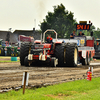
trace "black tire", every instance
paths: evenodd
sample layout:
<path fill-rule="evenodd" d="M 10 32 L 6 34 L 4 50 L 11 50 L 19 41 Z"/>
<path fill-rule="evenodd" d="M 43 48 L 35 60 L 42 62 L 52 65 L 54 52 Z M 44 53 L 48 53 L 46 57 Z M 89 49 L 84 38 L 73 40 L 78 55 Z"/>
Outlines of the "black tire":
<path fill-rule="evenodd" d="M 54 64 L 54 59 L 51 59 L 51 67 L 55 67 Z"/>
<path fill-rule="evenodd" d="M 58 65 L 56 66 L 64 66 L 64 47 L 61 45 L 56 45 L 55 50 L 55 57 L 58 58 Z"/>
<path fill-rule="evenodd" d="M 22 45 L 21 43 L 20 54 L 20 63 L 22 67 L 24 64 L 24 60 L 27 55 L 28 57 L 29 51 L 29 43 L 25 43 L 27 44 L 24 43 Z"/>
<path fill-rule="evenodd" d="M 25 66 L 29 66 L 28 60 L 28 56 L 26 56 L 24 60 L 24 64 Z"/>
<path fill-rule="evenodd" d="M 78 48 L 76 43 L 68 43 L 66 46 L 66 54 L 65 58 L 66 62 L 66 66 L 76 67 L 78 63 Z"/>

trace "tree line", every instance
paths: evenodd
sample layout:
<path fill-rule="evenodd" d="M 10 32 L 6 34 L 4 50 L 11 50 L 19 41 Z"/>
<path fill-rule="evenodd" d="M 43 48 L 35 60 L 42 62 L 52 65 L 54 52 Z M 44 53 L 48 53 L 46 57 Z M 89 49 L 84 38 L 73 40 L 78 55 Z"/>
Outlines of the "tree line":
<path fill-rule="evenodd" d="M 65 6 L 61 3 L 60 5 L 54 6 L 53 5 L 54 12 L 48 12 L 46 16 L 45 15 L 45 20 L 44 18 L 42 23 L 41 21 L 40 27 L 42 31 L 42 33 L 48 29 L 52 29 L 56 30 L 58 34 L 58 38 L 70 38 L 70 34 L 71 34 L 73 30 L 76 30 L 76 24 L 77 24 L 79 23 L 75 20 L 77 19 L 74 19 L 74 13 L 70 11 L 66 10 Z M 95 26 L 92 25 L 90 30 L 88 31 L 82 31 L 86 34 L 84 35 L 90 35 L 90 32 L 94 30 L 92 29 L 95 29 Z M 100 33 L 99 35 L 100 31 L 95 31 L 94 33 L 94 37 L 97 38 L 97 37 L 100 38 Z M 78 34 L 78 31 L 75 33 Z M 54 34 L 51 35 L 54 36 Z"/>

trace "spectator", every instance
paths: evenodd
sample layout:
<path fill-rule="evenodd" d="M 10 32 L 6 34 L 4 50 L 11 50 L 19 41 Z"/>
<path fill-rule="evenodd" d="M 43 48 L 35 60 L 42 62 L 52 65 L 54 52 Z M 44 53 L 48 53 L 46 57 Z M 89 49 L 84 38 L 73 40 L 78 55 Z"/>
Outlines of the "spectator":
<path fill-rule="evenodd" d="M 14 47 L 12 47 L 11 52 L 11 56 L 14 56 Z"/>
<path fill-rule="evenodd" d="M 7 56 L 7 47 L 4 48 L 5 52 L 5 56 Z"/>
<path fill-rule="evenodd" d="M 73 33 L 70 34 L 70 38 L 73 39 L 74 39 L 74 36 L 76 36 L 75 31 L 74 29 Z"/>
<path fill-rule="evenodd" d="M 79 36 L 85 36 L 84 32 L 83 34 L 81 30 L 78 35 Z"/>

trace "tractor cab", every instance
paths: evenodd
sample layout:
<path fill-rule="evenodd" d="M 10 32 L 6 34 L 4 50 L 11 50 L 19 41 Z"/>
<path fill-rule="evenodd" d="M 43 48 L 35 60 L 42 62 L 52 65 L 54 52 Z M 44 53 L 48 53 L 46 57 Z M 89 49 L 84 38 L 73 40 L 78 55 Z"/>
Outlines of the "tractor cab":
<path fill-rule="evenodd" d="M 39 40 L 34 41 L 35 47 L 34 45 L 35 49 L 35 50 L 39 50 L 44 51 L 45 54 L 45 51 L 48 52 L 48 55 L 53 54 L 55 46 L 55 43 L 57 43 L 57 34 L 55 30 L 47 29 L 49 30 L 46 30 L 43 34 L 43 41 L 42 39 L 42 35 L 41 37 L 41 41 Z M 48 32 L 54 32 L 54 33 L 56 37 L 56 39 L 54 39 L 55 41 L 52 40 L 52 43 L 49 43 L 47 42 L 45 37 L 47 36 L 45 34 Z"/>

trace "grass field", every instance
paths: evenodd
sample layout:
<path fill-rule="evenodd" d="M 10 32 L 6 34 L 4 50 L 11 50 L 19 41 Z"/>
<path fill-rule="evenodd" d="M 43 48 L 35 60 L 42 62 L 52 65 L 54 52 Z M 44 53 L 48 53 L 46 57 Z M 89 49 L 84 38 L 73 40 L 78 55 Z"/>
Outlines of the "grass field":
<path fill-rule="evenodd" d="M 19 56 L 18 58 L 17 56 L 17 61 L 11 61 L 11 56 L 0 56 L 0 63 L 4 63 L 8 62 L 6 63 L 13 62 L 20 62 Z"/>
<path fill-rule="evenodd" d="M 39 88 L 37 89 L 26 89 L 24 96 L 22 93 L 22 89 L 18 91 L 14 91 L 14 90 L 7 93 L 4 93 L 0 94 L 0 100 L 100 100 L 100 78 L 93 78 L 92 81 L 82 80 L 75 81 L 71 82 L 64 83 L 51 86 Z"/>
<path fill-rule="evenodd" d="M 0 63 L 6 63 L 17 62 L 21 62 L 19 60 L 15 61 L 7 60 L 2 60 L 4 61 L 0 61 Z"/>
<path fill-rule="evenodd" d="M 0 58 L 6 59 L 4 58 L 10 58 L 10 56 L 0 56 Z"/>

